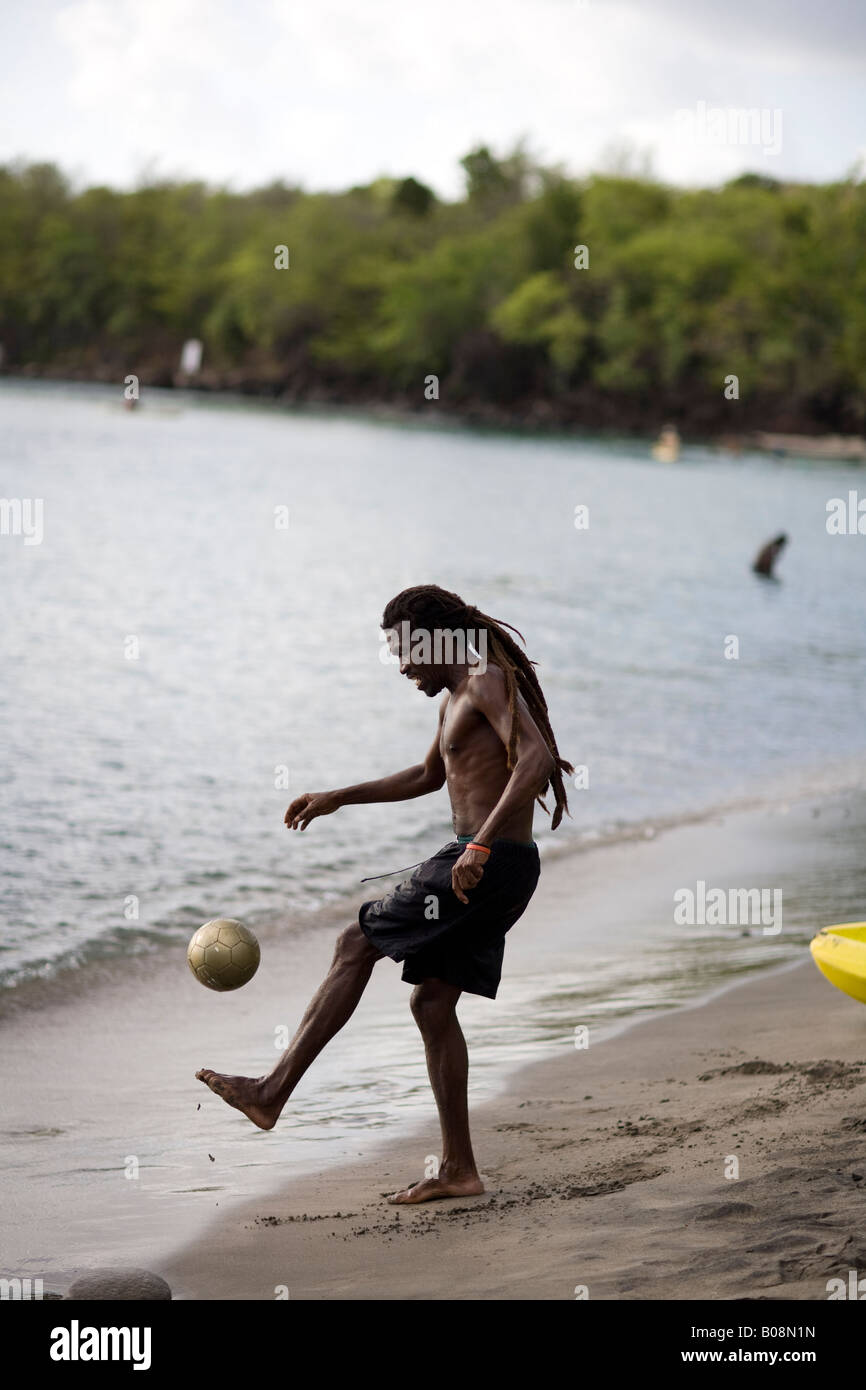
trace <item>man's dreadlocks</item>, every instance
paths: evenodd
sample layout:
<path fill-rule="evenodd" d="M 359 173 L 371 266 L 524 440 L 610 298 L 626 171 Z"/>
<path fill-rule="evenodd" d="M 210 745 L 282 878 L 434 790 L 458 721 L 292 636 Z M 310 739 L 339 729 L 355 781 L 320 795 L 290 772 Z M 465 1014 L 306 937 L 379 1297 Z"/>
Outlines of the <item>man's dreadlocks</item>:
<path fill-rule="evenodd" d="M 568 808 L 562 773 L 573 774 L 573 766 L 560 757 L 549 720 L 547 704 L 534 670 L 535 665 L 505 629 L 515 633 L 525 645 L 523 635 L 513 626 L 488 616 L 472 605 L 466 603 L 455 593 L 447 591 L 436 585 L 422 585 L 405 589 L 387 604 L 382 619 L 382 629 L 393 629 L 402 621 L 408 621 L 412 627 L 430 630 L 441 628 L 461 629 L 472 628 L 486 630 L 489 659 L 503 671 L 511 723 L 507 754 L 507 767 L 511 772 L 516 762 L 519 727 L 517 704 L 518 691 L 523 696 L 555 762 L 554 771 L 537 799 L 542 807 L 547 810 L 541 795 L 552 786 L 555 802 L 551 825 L 555 830 Z"/>

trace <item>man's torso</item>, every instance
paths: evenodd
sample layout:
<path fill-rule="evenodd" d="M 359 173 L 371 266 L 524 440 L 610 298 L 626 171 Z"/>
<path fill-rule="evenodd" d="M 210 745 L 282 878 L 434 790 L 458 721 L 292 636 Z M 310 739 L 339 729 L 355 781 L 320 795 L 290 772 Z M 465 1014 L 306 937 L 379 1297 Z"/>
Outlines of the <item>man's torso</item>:
<path fill-rule="evenodd" d="M 501 796 L 510 777 L 505 746 L 486 718 L 473 707 L 463 686 L 448 697 L 441 728 L 440 749 L 444 764 L 456 835 L 477 833 Z M 521 841 L 531 841 L 534 803 L 531 799 L 497 831 L 497 837 Z"/>

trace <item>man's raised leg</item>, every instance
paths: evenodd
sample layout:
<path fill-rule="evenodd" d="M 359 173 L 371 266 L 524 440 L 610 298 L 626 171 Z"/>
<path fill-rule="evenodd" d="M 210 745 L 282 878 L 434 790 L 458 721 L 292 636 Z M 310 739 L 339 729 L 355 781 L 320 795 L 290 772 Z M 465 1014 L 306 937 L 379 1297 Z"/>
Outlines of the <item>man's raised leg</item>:
<path fill-rule="evenodd" d="M 411 1008 L 424 1041 L 428 1071 L 439 1114 L 443 1148 L 438 1177 L 423 1180 L 391 1196 L 388 1201 L 395 1204 L 412 1204 L 444 1197 L 475 1195 L 485 1191 L 476 1167 L 471 1144 L 468 1119 L 468 1053 L 465 1040 L 456 1015 L 456 1005 L 461 992 L 459 987 L 431 977 L 415 987 L 411 997 Z"/>
<path fill-rule="evenodd" d="M 268 1075 L 256 1078 L 220 1074 L 208 1069 L 197 1070 L 196 1076 L 229 1104 L 245 1113 L 258 1127 L 268 1130 L 272 1128 L 297 1083 L 322 1049 L 351 1017 L 369 981 L 374 964 L 383 957 L 367 939 L 356 921 L 339 935 L 330 970 L 310 1003 L 289 1046 Z"/>

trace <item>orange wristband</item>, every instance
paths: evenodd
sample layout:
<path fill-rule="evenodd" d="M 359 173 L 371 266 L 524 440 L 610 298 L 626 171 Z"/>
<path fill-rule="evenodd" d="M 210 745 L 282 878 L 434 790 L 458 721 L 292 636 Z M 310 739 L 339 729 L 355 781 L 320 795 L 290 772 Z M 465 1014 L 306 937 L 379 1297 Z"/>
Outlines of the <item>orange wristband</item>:
<path fill-rule="evenodd" d="M 471 841 L 466 847 L 467 849 L 478 850 L 489 856 L 491 852 L 490 848 Z"/>

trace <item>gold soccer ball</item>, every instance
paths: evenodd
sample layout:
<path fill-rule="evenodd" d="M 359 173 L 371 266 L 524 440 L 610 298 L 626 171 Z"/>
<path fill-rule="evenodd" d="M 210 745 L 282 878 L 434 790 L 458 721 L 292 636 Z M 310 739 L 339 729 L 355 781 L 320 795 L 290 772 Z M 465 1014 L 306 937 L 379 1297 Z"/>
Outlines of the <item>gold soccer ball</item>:
<path fill-rule="evenodd" d="M 260 948 L 256 937 L 250 929 L 236 919 L 213 919 L 197 929 L 190 941 L 187 956 L 190 968 L 201 984 L 219 992 L 235 990 L 246 984 L 254 975 L 260 963 Z"/>

